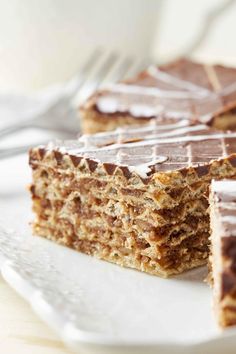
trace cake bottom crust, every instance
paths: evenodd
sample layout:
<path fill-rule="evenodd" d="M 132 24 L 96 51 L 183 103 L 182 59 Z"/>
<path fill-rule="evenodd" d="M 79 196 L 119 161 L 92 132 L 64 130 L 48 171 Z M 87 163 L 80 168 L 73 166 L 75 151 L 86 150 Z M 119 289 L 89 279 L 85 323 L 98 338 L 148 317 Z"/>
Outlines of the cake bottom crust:
<path fill-rule="evenodd" d="M 127 115 L 118 115 L 114 116 L 114 117 L 99 113 L 97 111 L 90 109 L 81 112 L 81 118 L 82 129 L 83 133 L 88 134 L 92 134 L 100 132 L 111 131 L 123 126 L 137 126 L 144 125 L 150 123 L 151 119 L 145 118 L 135 118 L 131 116 Z M 236 111 L 231 111 L 218 116 L 217 116 L 208 124 L 222 131 L 231 130 L 236 131 Z"/>
<path fill-rule="evenodd" d="M 150 121 L 150 119 L 140 118 L 134 118 L 128 115 L 126 116 L 124 115 L 112 117 L 100 114 L 95 111 L 91 110 L 87 110 L 89 111 L 81 112 L 81 118 L 82 130 L 84 134 L 92 134 L 100 132 L 111 131 L 123 126 L 138 126 L 148 124 Z"/>
<path fill-rule="evenodd" d="M 234 112 L 230 112 L 219 116 L 215 117 L 212 124 L 213 126 L 214 127 L 221 130 L 231 130 L 235 131 L 236 129 L 236 113 Z"/>
<path fill-rule="evenodd" d="M 81 239 L 76 236 L 66 235 L 64 232 L 60 235 L 56 229 L 44 227 L 36 223 L 33 226 L 34 235 L 47 238 L 47 239 L 85 254 L 94 256 L 98 258 L 118 265 L 124 267 L 131 268 L 164 278 L 166 278 L 170 276 L 179 274 L 190 269 L 204 265 L 207 263 L 208 256 L 208 252 L 194 253 L 189 259 L 184 261 L 177 266 L 169 269 L 163 268 L 160 263 L 154 260 L 150 261 L 148 257 L 133 254 L 128 254 L 124 251 L 119 249 L 115 249 L 98 241 Z"/>

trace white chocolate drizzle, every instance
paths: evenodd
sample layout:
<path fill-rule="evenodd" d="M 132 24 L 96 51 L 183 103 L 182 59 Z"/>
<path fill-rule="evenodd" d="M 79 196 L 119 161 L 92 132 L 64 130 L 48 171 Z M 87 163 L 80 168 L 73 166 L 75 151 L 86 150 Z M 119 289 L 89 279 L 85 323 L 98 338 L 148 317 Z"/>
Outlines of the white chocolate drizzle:
<path fill-rule="evenodd" d="M 76 141 L 71 141 L 50 143 L 46 148 L 51 151 L 55 149 L 64 154 L 68 154 L 92 159 L 98 162 L 107 162 L 122 166 L 127 166 L 131 172 L 135 172 L 143 178 L 153 169 L 152 166 L 165 163 L 167 160 L 169 165 L 189 166 L 197 163 L 196 158 L 192 160 L 193 154 L 192 149 L 194 142 L 216 140 L 216 145 L 221 148 L 221 153 L 217 152 L 216 154 L 208 152 L 204 152 L 204 144 L 203 150 L 199 158 L 199 163 L 205 163 L 214 159 L 219 159 L 227 156 L 227 152 L 224 139 L 227 138 L 236 138 L 236 132 L 219 132 L 204 125 L 186 125 L 186 121 L 182 121 L 182 124 L 168 125 L 159 132 L 159 127 L 152 123 L 150 125 L 136 128 L 120 128 L 113 132 L 100 133 L 92 135 L 85 135 L 81 137 Z M 169 157 L 169 148 L 174 150 Z M 180 153 L 183 147 L 185 154 Z M 175 155 L 175 145 L 177 151 Z"/>
<path fill-rule="evenodd" d="M 149 87 L 145 86 L 121 83 L 116 83 L 118 84 L 112 84 L 107 86 L 106 89 L 110 91 L 110 92 L 126 94 L 135 95 L 148 96 L 152 96 L 162 98 L 181 99 L 179 100 L 192 98 L 201 100 L 204 97 L 215 96 L 215 94 L 211 92 L 207 95 L 202 93 L 198 91 L 191 91 L 165 90 L 159 89 L 155 87 Z"/>
<path fill-rule="evenodd" d="M 182 89 L 196 92 L 197 90 L 198 94 L 200 94 L 204 96 L 211 94 L 212 93 L 208 90 L 198 85 L 194 84 L 190 82 L 176 77 L 158 69 L 158 67 L 154 66 L 150 66 L 147 70 L 148 73 L 153 77 L 160 81 L 171 84 L 177 87 Z"/>

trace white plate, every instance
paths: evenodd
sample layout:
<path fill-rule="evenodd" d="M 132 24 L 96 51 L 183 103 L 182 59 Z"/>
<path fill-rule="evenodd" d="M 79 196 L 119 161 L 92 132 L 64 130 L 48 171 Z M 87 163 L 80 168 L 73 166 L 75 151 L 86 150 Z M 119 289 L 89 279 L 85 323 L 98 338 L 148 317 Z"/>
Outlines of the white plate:
<path fill-rule="evenodd" d="M 30 178 L 26 155 L 14 159 L 2 161 L 0 165 L 0 212 L 1 218 L 0 239 L 1 269 L 5 280 L 28 301 L 39 316 L 59 333 L 63 340 L 76 351 L 109 353 L 113 352 L 166 353 L 223 353 L 235 353 L 236 339 L 236 330 L 232 329 L 222 332 L 217 328 L 211 308 L 211 290 L 203 280 L 206 274 L 206 268 L 201 268 L 167 280 L 110 264 L 57 245 L 44 239 L 32 236 L 28 223 L 32 218 L 30 211 L 30 200 L 25 188 Z"/>

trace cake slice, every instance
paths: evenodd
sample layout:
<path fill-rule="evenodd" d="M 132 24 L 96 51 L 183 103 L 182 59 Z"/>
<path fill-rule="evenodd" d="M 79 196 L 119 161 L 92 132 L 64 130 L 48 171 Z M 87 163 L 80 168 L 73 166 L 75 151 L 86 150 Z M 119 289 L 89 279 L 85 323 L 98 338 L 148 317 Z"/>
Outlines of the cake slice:
<path fill-rule="evenodd" d="M 166 277 L 206 263 L 209 252 L 209 224 L 207 192 L 212 178 L 236 177 L 236 133 L 222 133 L 203 125 L 178 127 L 172 124 L 161 127 L 163 133 L 159 132 L 160 127 L 151 125 L 141 128 L 120 130 L 110 133 L 103 133 L 90 136 L 82 136 L 78 141 L 60 142 L 34 148 L 30 152 L 30 162 L 33 172 L 33 182 L 31 186 L 33 209 L 36 215 L 34 226 L 35 233 L 82 252 L 93 255 L 105 260 L 160 276 Z"/>
<path fill-rule="evenodd" d="M 124 125 L 141 125 L 146 124 L 152 120 L 156 120 L 158 124 L 162 122 L 175 123 L 183 119 L 193 122 L 208 124 L 223 130 L 232 129 L 236 129 L 236 69 L 219 65 L 210 65 L 193 62 L 187 59 L 182 59 L 166 65 L 157 67 L 153 66 L 142 72 L 136 77 L 130 80 L 111 85 L 105 89 L 98 91 L 94 94 L 84 103 L 80 109 L 80 115 L 82 119 L 82 128 L 84 133 L 94 133 L 102 131 L 109 131 Z"/>
<path fill-rule="evenodd" d="M 210 203 L 211 227 L 212 233 L 211 237 L 212 249 L 211 264 L 212 268 L 214 303 L 214 307 L 219 324 L 224 327 L 236 324 L 236 180 L 225 180 L 221 181 L 213 181 L 211 186 Z"/>

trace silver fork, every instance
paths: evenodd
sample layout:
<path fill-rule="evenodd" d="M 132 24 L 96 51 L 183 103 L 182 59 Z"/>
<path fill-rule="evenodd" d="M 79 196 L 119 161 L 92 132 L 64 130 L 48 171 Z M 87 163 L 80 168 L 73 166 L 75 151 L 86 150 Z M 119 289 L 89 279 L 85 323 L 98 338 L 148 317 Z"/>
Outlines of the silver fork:
<path fill-rule="evenodd" d="M 6 127 L 0 130 L 0 139 L 9 135 L 26 129 L 33 128 L 56 132 L 65 138 L 76 138 L 79 131 L 79 120 L 76 106 L 80 104 L 97 89 L 105 85 L 125 78 L 134 74 L 145 67 L 152 61 L 147 58 L 136 60 L 131 57 L 124 57 L 117 53 L 113 52 L 107 53 L 100 49 L 96 49 L 87 60 L 80 70 L 78 74 L 62 87 L 60 87 L 50 93 L 50 97 L 45 104 L 43 102 L 41 108 L 33 117 L 25 117 L 19 122 Z M 0 149 L 0 159 L 20 154 L 27 151 L 33 144 L 22 145 L 11 148 L 4 148 Z M 39 142 L 43 144 L 47 142 L 46 141 Z"/>

